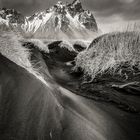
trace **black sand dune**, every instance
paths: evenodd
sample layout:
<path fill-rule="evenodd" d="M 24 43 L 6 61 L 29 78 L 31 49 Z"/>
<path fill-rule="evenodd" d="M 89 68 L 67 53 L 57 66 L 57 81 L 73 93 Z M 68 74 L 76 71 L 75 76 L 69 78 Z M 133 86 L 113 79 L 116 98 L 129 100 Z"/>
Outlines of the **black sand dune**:
<path fill-rule="evenodd" d="M 60 43 L 63 41 L 58 41 L 54 42 L 48 45 L 49 51 L 50 51 L 50 55 L 52 59 L 55 59 L 55 61 L 63 61 L 64 62 L 71 61 L 77 56 L 77 52 L 75 51 L 71 51 L 64 47 L 60 47 Z"/>
<path fill-rule="evenodd" d="M 106 75 L 95 81 L 88 83 L 82 84 L 83 73 L 79 70 L 77 73 L 72 70 L 74 65 L 75 65 L 74 60 L 76 56 L 76 52 L 72 52 L 69 50 L 64 48 L 60 48 L 59 43 L 60 45 L 61 41 L 57 41 L 52 43 L 48 46 L 49 48 L 50 53 L 47 54 L 35 47 L 31 44 L 30 43 L 25 45 L 29 50 L 30 48 L 31 56 L 31 60 L 33 64 L 34 62 L 36 69 L 37 67 L 39 71 L 45 79 L 46 81 L 48 78 L 48 76 L 62 86 L 66 88 L 79 95 L 92 99 L 100 101 L 104 101 L 113 104 L 123 110 L 134 113 L 139 114 L 140 112 L 140 97 L 139 99 L 140 91 L 140 80 L 139 75 L 134 76 L 133 74 L 128 80 L 123 80 L 122 78 L 118 77 L 113 77 L 109 75 Z"/>
<path fill-rule="evenodd" d="M 95 102 L 79 96 L 75 95 L 67 90 L 59 86 L 54 82 L 54 83 L 47 81 L 47 85 L 43 83 L 33 75 L 28 72 L 24 69 L 18 66 L 12 62 L 1 55 L 0 56 L 0 120 L 0 140 L 47 140 L 51 139 L 56 140 L 94 140 L 104 140 L 102 139 L 111 140 L 126 140 L 139 139 L 138 134 L 139 133 L 137 125 L 138 121 L 138 116 L 132 116 L 112 106 L 106 104 Z"/>
<path fill-rule="evenodd" d="M 105 104 L 105 110 L 109 110 L 107 111 L 111 113 L 109 114 L 115 114 L 114 117 L 119 117 L 120 121 L 127 123 L 122 127 L 124 127 L 128 130 L 130 135 L 134 136 L 129 138 L 131 139 L 139 139 L 140 137 L 139 132 L 140 134 L 140 96 L 139 98 L 140 92 L 140 81 L 139 76 L 133 77 L 127 80 L 123 81 L 124 80 L 117 78 L 119 77 L 114 77 L 106 76 L 91 83 L 88 83 L 82 84 L 82 78 L 83 74 L 80 71 L 76 73 L 72 71 L 73 66 L 72 65 L 68 65 L 62 61 L 58 60 L 53 61 L 53 56 L 50 55 L 50 58 L 44 59 L 48 67 L 51 74 L 57 83 L 78 95 L 85 97 L 89 99 L 93 99 L 93 102 L 97 101 L 103 105 L 104 106 Z M 131 130 L 129 129 L 132 128 Z"/>
<path fill-rule="evenodd" d="M 63 57 L 63 61 L 66 57 L 62 55 L 59 55 L 56 57 L 50 53 L 47 57 L 43 55 L 43 59 L 45 60 L 46 65 L 47 65 L 52 77 L 62 86 L 74 92 L 75 93 L 88 98 L 100 101 L 110 102 L 112 104 L 126 111 L 139 114 L 140 112 L 140 100 L 139 95 L 140 97 L 140 80 L 139 75 L 133 76 L 133 75 L 127 80 L 123 80 L 122 78 L 118 77 L 113 77 L 109 75 L 106 75 L 90 83 L 87 83 L 83 84 L 82 82 L 83 75 L 82 71 L 74 72 L 73 70 L 74 64 L 74 57 L 69 57 L 73 59 L 68 61 L 68 62 L 61 61 L 61 59 L 58 59 L 58 56 Z M 71 62 L 72 61 L 73 63 L 70 63 L 73 65 L 68 65 L 66 64 L 70 61 Z M 122 87 L 122 88 L 119 87 L 123 86 Z"/>

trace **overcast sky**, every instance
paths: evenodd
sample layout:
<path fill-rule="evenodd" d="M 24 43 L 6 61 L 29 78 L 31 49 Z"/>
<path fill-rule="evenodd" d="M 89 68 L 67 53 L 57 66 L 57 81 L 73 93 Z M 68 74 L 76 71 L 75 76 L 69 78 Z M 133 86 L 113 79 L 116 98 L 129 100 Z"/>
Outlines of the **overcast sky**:
<path fill-rule="evenodd" d="M 140 20 L 140 0 L 81 0 L 82 3 L 84 8 L 93 11 L 95 17 L 99 26 L 100 26 L 101 30 L 106 31 L 115 30 L 118 28 L 122 28 L 128 23 L 139 22 Z M 0 6 L 3 7 L 13 8 L 16 9 L 25 15 L 29 15 L 34 13 L 34 12 L 39 10 L 46 9 L 55 4 L 58 0 L 0 0 Z M 60 0 L 65 2 L 67 2 L 65 1 L 70 2 L 74 0 Z"/>

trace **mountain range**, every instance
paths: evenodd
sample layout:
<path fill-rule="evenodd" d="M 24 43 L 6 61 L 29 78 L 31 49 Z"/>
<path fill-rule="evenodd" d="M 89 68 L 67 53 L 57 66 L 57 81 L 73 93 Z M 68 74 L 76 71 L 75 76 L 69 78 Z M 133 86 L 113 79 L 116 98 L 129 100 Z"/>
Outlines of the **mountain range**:
<path fill-rule="evenodd" d="M 88 10 L 84 10 L 84 9 L 80 0 L 75 0 L 71 3 L 64 3 L 60 1 L 58 1 L 55 5 L 50 8 L 40 12 L 36 12 L 36 13 L 32 15 L 27 17 L 22 15 L 22 14 L 13 9 L 9 9 L 3 8 L 0 11 L 0 24 L 5 24 L 8 26 L 13 26 L 15 27 L 20 26 L 23 31 L 27 34 L 31 35 L 35 38 L 39 38 L 56 39 L 56 40 L 63 39 L 87 39 L 91 38 L 98 33 L 98 29 L 96 21 L 92 12 Z"/>

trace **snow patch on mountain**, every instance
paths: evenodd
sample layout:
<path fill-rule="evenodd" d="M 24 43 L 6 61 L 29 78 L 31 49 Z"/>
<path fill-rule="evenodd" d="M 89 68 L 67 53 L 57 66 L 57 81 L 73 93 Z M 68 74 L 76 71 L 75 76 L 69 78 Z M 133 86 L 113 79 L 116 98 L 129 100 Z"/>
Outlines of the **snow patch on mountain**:
<path fill-rule="evenodd" d="M 29 17 L 25 17 L 21 14 L 13 9 L 8 9 L 4 8 L 0 10 L 0 25 L 5 25 L 13 30 L 13 26 L 15 28 L 21 32 L 27 37 L 42 39 L 64 40 L 81 39 L 86 39 L 91 40 L 98 35 L 99 32 L 96 21 L 93 15 L 93 13 L 88 10 L 84 10 L 80 1 L 81 0 L 74 0 L 73 3 L 67 4 L 66 2 L 66 4 L 60 1 L 56 4 L 50 8 L 40 12 L 38 12 Z"/>
<path fill-rule="evenodd" d="M 27 22 L 22 27 L 25 31 L 32 34 L 34 38 L 39 38 L 56 39 L 86 39 L 91 37 L 91 38 L 98 33 L 98 28 L 95 20 L 93 15 L 90 11 L 86 10 L 83 9 L 82 6 L 81 2 L 79 0 L 75 0 L 72 4 L 64 4 L 64 3 L 60 1 L 52 7 L 48 9 L 41 12 L 36 13 L 33 15 L 29 17 L 26 18 L 28 19 Z"/>

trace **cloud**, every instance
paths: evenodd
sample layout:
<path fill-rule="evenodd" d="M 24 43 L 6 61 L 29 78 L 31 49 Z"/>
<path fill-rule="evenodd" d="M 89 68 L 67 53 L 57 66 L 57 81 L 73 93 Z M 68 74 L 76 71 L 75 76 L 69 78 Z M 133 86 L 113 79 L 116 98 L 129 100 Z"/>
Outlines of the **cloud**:
<path fill-rule="evenodd" d="M 56 0 L 0 0 L 1 6 L 1 7 L 12 8 L 13 8 L 21 12 L 25 15 L 29 15 L 35 12 L 36 11 L 43 9 L 46 9 L 53 5 L 58 1 Z M 64 1 L 66 0 L 62 0 Z"/>
<path fill-rule="evenodd" d="M 109 17 L 113 15 L 118 15 L 125 19 L 125 20 L 129 20 L 140 19 L 139 12 L 140 14 L 140 0 L 88 0 L 85 2 L 85 6 L 88 7 L 95 12 L 97 16 L 102 17 Z M 84 3 L 84 0 L 83 1 Z"/>
<path fill-rule="evenodd" d="M 118 15 L 125 19 L 126 20 L 133 20 L 140 19 L 139 12 L 140 14 L 140 0 L 81 0 L 84 6 L 84 8 L 92 10 L 97 16 L 102 17 L 109 17 L 113 15 Z M 50 6 L 55 4 L 58 0 L 0 0 L 2 7 L 5 7 L 14 8 L 20 11 L 25 14 L 30 14 L 37 10 L 46 9 L 50 7 Z M 68 2 L 74 1 L 72 0 L 61 0 L 65 2 L 67 1 Z"/>

